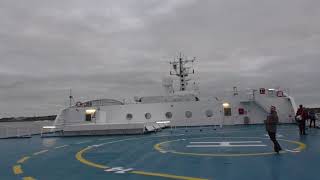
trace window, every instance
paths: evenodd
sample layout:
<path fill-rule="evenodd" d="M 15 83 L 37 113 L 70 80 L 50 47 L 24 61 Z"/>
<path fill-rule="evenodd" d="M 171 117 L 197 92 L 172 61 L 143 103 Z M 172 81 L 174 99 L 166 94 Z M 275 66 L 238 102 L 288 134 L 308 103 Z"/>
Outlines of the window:
<path fill-rule="evenodd" d="M 91 114 L 86 114 L 85 117 L 85 121 L 91 121 L 92 119 Z"/>
<path fill-rule="evenodd" d="M 191 118 L 192 116 L 192 112 L 191 111 L 187 111 L 186 110 L 185 115 L 187 118 Z"/>
<path fill-rule="evenodd" d="M 146 119 L 150 119 L 151 118 L 151 114 L 150 113 L 146 113 L 145 116 Z"/>
<path fill-rule="evenodd" d="M 212 110 L 206 110 L 206 112 L 205 112 L 207 117 L 212 117 L 213 115 L 213 114 Z"/>
<path fill-rule="evenodd" d="M 133 117 L 133 115 L 129 113 L 126 115 L 126 119 L 129 120 L 131 120 Z"/>
<path fill-rule="evenodd" d="M 229 107 L 225 108 L 224 109 L 224 116 L 231 116 L 231 108 Z"/>
<path fill-rule="evenodd" d="M 167 119 L 171 119 L 172 117 L 172 113 L 170 112 L 166 112 L 165 115 Z"/>
<path fill-rule="evenodd" d="M 85 121 L 92 121 L 92 118 L 95 118 L 96 114 L 96 109 L 86 109 L 85 112 Z"/>

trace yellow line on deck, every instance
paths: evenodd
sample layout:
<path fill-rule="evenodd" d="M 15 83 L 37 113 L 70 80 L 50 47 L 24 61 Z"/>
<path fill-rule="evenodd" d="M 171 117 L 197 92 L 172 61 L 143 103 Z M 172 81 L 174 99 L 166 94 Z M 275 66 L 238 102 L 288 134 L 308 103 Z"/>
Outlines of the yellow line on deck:
<path fill-rule="evenodd" d="M 148 176 L 162 177 L 166 178 L 182 180 L 207 180 L 207 179 L 191 177 L 183 176 L 172 175 L 168 174 L 158 173 L 149 172 L 141 171 L 132 171 L 129 173 L 134 174 Z M 89 166 L 95 167 L 101 169 L 105 169 L 109 168 L 108 166 L 102 165 L 86 160 L 83 156 L 84 153 L 92 148 L 91 146 L 90 146 L 83 149 L 76 153 L 76 159 L 85 164 Z"/>
<path fill-rule="evenodd" d="M 28 156 L 26 156 L 17 161 L 17 163 L 21 163 L 20 164 L 25 162 L 26 161 L 31 157 Z"/>
<path fill-rule="evenodd" d="M 92 147 L 88 147 L 83 149 L 77 153 L 76 154 L 76 159 L 85 164 L 90 166 L 102 169 L 105 169 L 109 167 L 107 166 L 106 166 L 94 163 L 87 160 L 82 157 L 84 156 L 82 156 L 84 152 L 90 150 L 91 148 Z"/>
<path fill-rule="evenodd" d="M 37 152 L 32 155 L 38 155 L 48 152 L 48 150 L 43 150 L 38 152 Z"/>
<path fill-rule="evenodd" d="M 37 180 L 35 178 L 31 177 L 23 177 L 23 180 Z"/>
<path fill-rule="evenodd" d="M 15 165 L 14 164 L 13 169 L 14 174 L 18 175 L 16 174 L 22 174 L 23 172 L 22 167 L 21 169 L 21 165 Z"/>
<path fill-rule="evenodd" d="M 173 179 L 186 180 L 206 180 L 208 179 L 198 178 L 192 177 L 180 176 L 167 174 L 159 173 L 155 173 L 140 171 L 132 171 L 129 173 L 143 175 L 148 176 L 152 176 L 161 177 Z"/>

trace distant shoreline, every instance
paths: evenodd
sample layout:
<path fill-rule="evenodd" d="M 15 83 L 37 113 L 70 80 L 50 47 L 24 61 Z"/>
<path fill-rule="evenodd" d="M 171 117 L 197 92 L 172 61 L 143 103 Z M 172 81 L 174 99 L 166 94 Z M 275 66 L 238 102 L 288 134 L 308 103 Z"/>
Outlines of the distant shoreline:
<path fill-rule="evenodd" d="M 40 121 L 54 121 L 56 117 L 56 115 L 49 115 L 51 116 L 46 116 L 30 117 L 16 117 L 2 118 L 1 117 L 0 122 L 23 122 Z"/>

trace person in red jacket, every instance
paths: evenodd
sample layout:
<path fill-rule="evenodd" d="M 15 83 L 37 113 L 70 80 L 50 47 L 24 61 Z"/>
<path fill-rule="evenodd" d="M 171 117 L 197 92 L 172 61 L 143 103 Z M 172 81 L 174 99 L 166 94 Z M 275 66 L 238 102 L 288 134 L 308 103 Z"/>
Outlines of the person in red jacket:
<path fill-rule="evenodd" d="M 304 107 L 302 106 L 304 105 L 299 105 L 299 109 L 298 109 L 296 114 L 296 118 L 298 121 L 300 135 L 306 135 L 305 131 L 306 121 L 308 118 L 308 114 Z"/>

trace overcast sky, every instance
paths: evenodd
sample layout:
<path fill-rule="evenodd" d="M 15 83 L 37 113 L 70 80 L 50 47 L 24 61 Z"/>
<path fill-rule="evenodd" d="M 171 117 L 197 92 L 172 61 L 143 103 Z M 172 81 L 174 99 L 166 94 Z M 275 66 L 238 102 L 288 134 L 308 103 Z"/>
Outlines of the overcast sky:
<path fill-rule="evenodd" d="M 290 94 L 294 96 L 297 102 L 310 106 L 319 106 L 320 102 L 320 50 L 320 0 L 169 0 L 130 0 L 98 1 L 64 0 L 58 1 L 32 0 L 24 1 L 0 0 L 0 116 L 43 115 L 55 113 L 66 105 L 70 87 L 72 88 L 75 98 L 82 101 L 99 98 L 110 98 L 121 99 L 133 96 L 149 95 L 162 93 L 161 82 L 163 76 L 168 75 L 168 62 L 181 51 L 188 57 L 197 57 L 198 61 L 195 66 L 202 97 L 208 96 L 236 86 L 241 89 L 265 87 L 273 87 L 290 88 Z"/>

